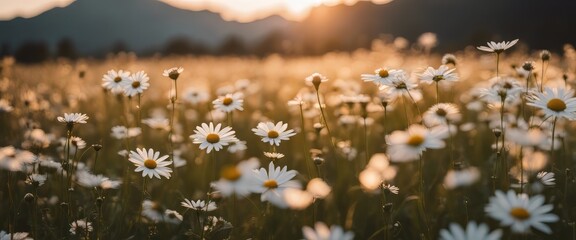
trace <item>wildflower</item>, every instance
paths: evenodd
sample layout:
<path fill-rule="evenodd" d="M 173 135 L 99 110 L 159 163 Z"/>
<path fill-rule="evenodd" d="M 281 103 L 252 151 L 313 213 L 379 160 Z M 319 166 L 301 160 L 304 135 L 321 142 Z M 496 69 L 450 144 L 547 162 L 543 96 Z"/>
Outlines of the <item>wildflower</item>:
<path fill-rule="evenodd" d="M 10 112 L 14 109 L 13 108 L 8 101 L 4 99 L 0 99 L 0 113 L 3 112 Z"/>
<path fill-rule="evenodd" d="M 113 92 L 119 92 L 123 91 L 123 88 L 125 84 L 129 81 L 130 73 L 130 72 L 125 71 L 121 70 L 117 71 L 113 70 L 109 70 L 105 75 L 103 75 L 102 81 L 103 81 L 102 85 L 104 88 Z"/>
<path fill-rule="evenodd" d="M 251 188 L 254 183 L 254 175 L 253 171 L 259 167 L 260 163 L 258 159 L 254 158 L 247 159 L 249 160 L 242 161 L 235 166 L 227 166 L 221 169 L 221 178 L 217 181 L 211 183 L 211 186 L 218 191 L 225 197 L 235 194 L 241 196 L 246 196 L 251 192 Z"/>
<path fill-rule="evenodd" d="M 350 240 L 354 239 L 354 232 L 344 232 L 341 226 L 334 225 L 328 228 L 326 224 L 321 222 L 317 222 L 314 229 L 305 225 L 302 229 L 305 240 Z"/>
<path fill-rule="evenodd" d="M 135 137 L 141 134 L 141 128 L 137 127 L 131 128 L 127 128 L 124 126 L 115 126 L 110 130 L 112 131 L 111 136 L 117 139 L 122 139 Z"/>
<path fill-rule="evenodd" d="M 142 203 L 142 210 L 141 212 L 142 216 L 154 222 L 159 222 L 163 220 L 163 214 L 160 210 L 160 205 L 157 203 L 150 200 L 144 200 Z"/>
<path fill-rule="evenodd" d="M 315 178 L 311 180 L 310 180 L 307 185 L 306 190 L 307 191 L 312 194 L 314 198 L 323 199 L 329 195 L 332 190 L 330 186 L 324 181 L 320 178 Z"/>
<path fill-rule="evenodd" d="M 542 52 L 541 50 L 540 57 L 542 61 L 549 61 L 551 56 L 551 53 L 547 50 L 543 50 Z"/>
<path fill-rule="evenodd" d="M 455 123 L 461 120 L 461 115 L 458 108 L 455 104 L 449 103 L 440 103 L 433 106 L 424 113 L 423 116 L 424 123 L 428 126 L 432 126 L 450 123 Z"/>
<path fill-rule="evenodd" d="M 195 144 L 200 144 L 200 149 L 207 149 L 207 153 L 209 153 L 213 150 L 218 151 L 232 142 L 239 141 L 234 135 L 235 133 L 230 126 L 221 129 L 221 123 L 217 124 L 215 128 L 214 125 L 211 121 L 210 124 L 202 123 L 202 125 L 196 127 L 195 134 L 191 135 L 190 137 Z"/>
<path fill-rule="evenodd" d="M 264 152 L 264 156 L 265 156 L 273 160 L 277 160 L 283 158 L 285 155 L 281 153 L 275 152 Z"/>
<path fill-rule="evenodd" d="M 496 77 L 490 80 L 491 86 L 488 88 L 480 89 L 480 95 L 490 102 L 502 103 L 502 101 L 507 102 L 512 102 L 518 99 L 521 92 L 522 92 L 522 88 L 520 84 L 516 79 L 508 77 Z"/>
<path fill-rule="evenodd" d="M 480 172 L 477 168 L 473 167 L 469 167 L 464 169 L 454 170 L 449 170 L 447 174 L 444 179 L 444 184 L 447 189 L 452 189 L 457 188 L 463 186 L 468 186 L 473 184 L 479 180 L 480 176 Z"/>
<path fill-rule="evenodd" d="M 84 236 L 93 231 L 92 223 L 87 221 L 84 219 L 74 220 L 70 225 L 71 226 L 70 230 L 69 230 L 72 235 Z"/>
<path fill-rule="evenodd" d="M 196 90 L 195 88 L 187 88 L 186 90 L 185 88 L 183 95 L 183 99 L 187 102 L 194 105 L 208 101 L 209 97 L 209 94 L 205 91 Z"/>
<path fill-rule="evenodd" d="M 500 54 L 502 52 L 506 50 L 515 45 L 518 41 L 518 39 L 516 39 L 509 42 L 505 41 L 497 43 L 492 41 L 488 42 L 487 43 L 488 46 L 481 46 L 477 47 L 477 49 L 482 51 Z"/>
<path fill-rule="evenodd" d="M 555 185 L 555 173 L 542 171 L 543 172 L 539 172 L 536 177 L 537 177 L 538 181 L 547 186 L 551 186 Z"/>
<path fill-rule="evenodd" d="M 459 225 L 454 223 L 450 224 L 449 229 L 442 229 L 440 232 L 440 238 L 443 240 L 499 240 L 502 235 L 502 230 L 498 229 L 494 231 L 490 232 L 488 226 L 482 223 L 478 224 L 473 221 L 467 224 L 466 229 L 464 229 Z"/>
<path fill-rule="evenodd" d="M 255 183 L 252 187 L 252 191 L 257 193 L 261 193 L 261 201 L 267 201 L 278 207 L 283 208 L 287 206 L 283 198 L 283 191 L 289 188 L 301 188 L 300 184 L 296 181 L 291 179 L 295 177 L 298 171 L 292 170 L 287 170 L 287 167 L 285 165 L 283 168 L 275 167 L 273 162 L 270 162 L 269 167 L 267 172 L 265 168 L 260 168 L 260 170 L 254 172 L 255 176 Z"/>
<path fill-rule="evenodd" d="M 389 184 L 382 184 L 382 188 L 383 190 L 387 190 L 393 194 L 397 195 L 399 192 L 399 188 L 396 186 Z"/>
<path fill-rule="evenodd" d="M 26 181 L 26 183 L 34 186 L 40 186 L 44 185 L 44 184 L 47 179 L 47 175 L 34 173 L 30 175 L 29 175 Z"/>
<path fill-rule="evenodd" d="M 427 149 L 439 149 L 444 148 L 445 144 L 442 139 L 446 138 L 448 134 L 447 127 L 439 126 L 428 129 L 420 125 L 412 125 L 405 131 L 395 131 L 391 133 L 387 139 L 387 142 L 389 146 L 388 151 L 391 161 L 399 162 L 403 162 L 415 160 Z"/>
<path fill-rule="evenodd" d="M 235 92 L 237 93 L 230 94 L 230 93 L 220 97 L 212 102 L 214 104 L 214 108 L 221 111 L 226 112 L 231 112 L 235 110 L 243 111 L 243 106 L 244 98 L 243 100 L 244 95 L 240 92 Z"/>
<path fill-rule="evenodd" d="M 174 67 L 166 70 L 164 70 L 163 75 L 164 76 L 168 77 L 173 80 L 177 80 L 180 75 L 183 71 L 184 69 L 181 67 Z"/>
<path fill-rule="evenodd" d="M 33 163 L 37 157 L 33 153 L 26 150 L 17 149 L 12 146 L 8 146 L 0 148 L 0 169 L 4 169 L 12 172 L 16 172 L 20 171 L 25 172 L 27 165 Z"/>
<path fill-rule="evenodd" d="M 11 234 L 13 233 L 8 233 L 5 231 L 0 231 L 0 240 L 31 240 L 34 238 L 28 237 L 29 233 L 25 232 L 18 232 Z"/>
<path fill-rule="evenodd" d="M 149 126 L 150 128 L 160 130 L 169 130 L 170 128 L 169 121 L 167 118 L 161 117 L 154 117 L 156 118 L 151 118 L 143 119 L 142 122 L 143 123 Z"/>
<path fill-rule="evenodd" d="M 528 105 L 536 107 L 542 109 L 545 115 L 545 118 L 554 117 L 563 117 L 569 120 L 573 120 L 576 119 L 576 98 L 574 98 L 574 91 L 570 89 L 561 88 L 557 88 L 553 89 L 546 87 L 543 92 L 534 92 L 532 96 L 529 99 Z"/>
<path fill-rule="evenodd" d="M 179 224 L 182 222 L 183 218 L 183 216 L 176 211 L 168 209 L 167 208 L 164 212 L 162 220 L 167 223 L 175 224 Z"/>
<path fill-rule="evenodd" d="M 316 90 L 318 90 L 321 83 L 326 82 L 329 80 L 324 76 L 319 73 L 314 73 L 309 76 L 305 78 L 305 80 L 308 85 L 312 85 L 314 86 Z"/>
<path fill-rule="evenodd" d="M 443 80 L 452 82 L 454 81 L 458 81 L 459 79 L 458 75 L 454 72 L 455 68 L 450 69 L 449 67 L 445 65 L 441 65 L 438 69 L 435 69 L 431 67 L 429 67 L 421 74 L 419 76 L 420 81 L 429 84 L 431 84 L 435 82 L 437 83 Z"/>
<path fill-rule="evenodd" d="M 388 83 L 392 80 L 391 79 L 395 77 L 395 74 L 400 73 L 402 70 L 389 69 L 385 68 L 380 68 L 375 70 L 375 74 L 363 74 L 361 75 L 361 79 L 365 82 L 372 82 L 377 85 L 380 86 Z"/>
<path fill-rule="evenodd" d="M 299 94 L 298 96 L 297 96 L 293 99 L 288 101 L 288 105 L 291 106 L 301 106 L 305 103 L 303 99 Z"/>
<path fill-rule="evenodd" d="M 161 175 L 168 179 L 170 178 L 172 170 L 168 167 L 173 162 L 165 160 L 170 156 L 166 155 L 160 157 L 160 152 L 156 152 L 151 148 L 147 150 L 144 148 L 137 148 L 136 151 L 130 151 L 129 160 L 131 162 L 136 166 L 135 172 L 142 172 L 142 177 L 148 176 L 151 178 L 156 177 L 161 180 Z"/>
<path fill-rule="evenodd" d="M 271 122 L 262 123 L 261 121 L 257 126 L 258 127 L 251 129 L 255 134 L 262 137 L 262 142 L 268 142 L 272 145 L 279 146 L 282 140 L 287 140 L 296 134 L 293 129 L 287 130 L 288 125 L 281 121 L 275 124 Z"/>
<path fill-rule="evenodd" d="M 83 124 L 87 123 L 86 120 L 90 118 L 85 114 L 79 113 L 64 113 L 64 117 L 59 116 L 58 115 L 57 120 L 62 123 L 66 123 L 69 128 L 74 125 L 77 124 Z"/>
<path fill-rule="evenodd" d="M 228 152 L 233 153 L 242 152 L 246 150 L 247 148 L 247 142 L 245 141 L 234 141 L 236 142 L 231 142 L 229 146 L 228 147 Z"/>
<path fill-rule="evenodd" d="M 181 206 L 198 211 L 207 211 L 205 212 L 213 211 L 217 209 L 216 203 L 209 201 L 207 205 L 205 202 L 206 201 L 201 200 L 193 201 L 186 199 L 185 198 L 183 202 L 181 202 Z"/>
<path fill-rule="evenodd" d="M 111 180 L 109 178 L 102 175 L 94 175 L 90 173 L 87 171 L 78 171 L 76 174 L 77 177 L 77 181 L 79 185 L 84 187 L 91 188 L 97 187 L 103 189 L 116 189 L 120 186 L 122 182 L 121 181 L 117 181 Z"/>
<path fill-rule="evenodd" d="M 559 220 L 559 217 L 549 212 L 553 209 L 553 205 L 543 205 L 545 198 L 541 195 L 530 197 L 524 194 L 518 195 L 512 190 L 508 191 L 507 193 L 497 190 L 494 196 L 490 198 L 490 202 L 485 208 L 486 213 L 491 217 L 500 221 L 501 226 L 511 226 L 512 232 L 519 233 L 529 233 L 531 226 L 543 232 L 548 234 L 552 233 L 551 228 L 544 224 L 545 223 L 555 222 Z"/>
<path fill-rule="evenodd" d="M 150 86 L 149 79 L 148 75 L 143 71 L 138 71 L 140 72 L 135 73 L 130 76 L 129 81 L 125 82 L 123 88 L 124 86 L 125 95 L 131 97 L 140 94 Z"/>
<path fill-rule="evenodd" d="M 457 62 L 456 56 L 452 54 L 446 54 L 442 57 L 441 62 L 444 65 L 452 64 L 450 65 L 456 66 Z"/>
<path fill-rule="evenodd" d="M 418 85 L 412 80 L 408 76 L 403 70 L 398 70 L 398 72 L 391 77 L 389 82 L 385 83 L 378 88 L 382 91 L 391 99 L 395 99 L 401 96 L 409 97 L 415 101 L 418 101 L 422 99 L 422 93 L 416 89 Z"/>
<path fill-rule="evenodd" d="M 73 146 L 77 149 L 84 149 L 86 147 L 86 143 L 82 138 L 74 136 L 71 136 L 70 138 L 70 142 L 71 146 Z"/>

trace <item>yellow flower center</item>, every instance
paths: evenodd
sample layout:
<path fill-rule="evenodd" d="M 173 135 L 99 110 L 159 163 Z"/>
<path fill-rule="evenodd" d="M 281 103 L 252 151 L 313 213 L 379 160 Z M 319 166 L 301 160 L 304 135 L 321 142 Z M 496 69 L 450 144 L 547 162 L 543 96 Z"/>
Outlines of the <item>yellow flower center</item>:
<path fill-rule="evenodd" d="M 228 97 L 227 97 L 225 98 L 224 98 L 222 102 L 223 104 L 223 105 L 227 106 L 233 103 L 233 99 Z"/>
<path fill-rule="evenodd" d="M 122 80 L 122 78 L 118 76 L 114 78 L 114 82 L 117 83 L 121 82 Z"/>
<path fill-rule="evenodd" d="M 214 133 L 211 133 L 206 136 L 206 141 L 212 144 L 217 143 L 221 140 L 220 139 L 219 135 Z"/>
<path fill-rule="evenodd" d="M 549 100 L 546 106 L 547 106 L 547 108 L 556 112 L 560 112 L 566 109 L 567 108 L 566 104 L 563 100 L 556 98 Z"/>
<path fill-rule="evenodd" d="M 276 188 L 278 187 L 278 183 L 274 180 L 270 179 L 271 180 L 266 180 L 263 185 L 264 187 L 269 188 Z"/>
<path fill-rule="evenodd" d="M 224 167 L 221 171 L 221 177 L 225 179 L 230 181 L 234 181 L 238 180 L 241 176 L 241 174 L 239 170 L 234 166 L 226 166 L 228 167 Z"/>
<path fill-rule="evenodd" d="M 269 139 L 270 138 L 275 138 L 279 137 L 279 133 L 277 131 L 271 130 L 270 130 L 267 135 Z"/>
<path fill-rule="evenodd" d="M 150 159 L 146 159 L 144 162 L 144 166 L 149 169 L 155 169 L 157 166 L 157 162 L 154 160 Z"/>
<path fill-rule="evenodd" d="M 415 147 L 420 146 L 424 141 L 425 140 L 423 136 L 419 135 L 411 135 L 407 142 L 407 144 Z"/>
<path fill-rule="evenodd" d="M 511 215 L 515 218 L 519 220 L 525 220 L 529 218 L 530 217 L 530 213 L 525 209 L 524 208 L 516 207 L 517 208 L 512 208 L 510 211 L 510 215 Z"/>
<path fill-rule="evenodd" d="M 140 87 L 141 83 L 139 81 L 136 81 L 132 82 L 131 86 L 134 88 L 136 88 Z"/>
<path fill-rule="evenodd" d="M 445 110 L 441 108 L 440 108 L 436 110 L 436 113 L 438 116 L 445 117 L 447 114 L 446 110 Z"/>
<path fill-rule="evenodd" d="M 385 78 L 389 76 L 389 72 L 385 69 L 380 69 L 378 73 L 378 74 L 381 78 Z"/>

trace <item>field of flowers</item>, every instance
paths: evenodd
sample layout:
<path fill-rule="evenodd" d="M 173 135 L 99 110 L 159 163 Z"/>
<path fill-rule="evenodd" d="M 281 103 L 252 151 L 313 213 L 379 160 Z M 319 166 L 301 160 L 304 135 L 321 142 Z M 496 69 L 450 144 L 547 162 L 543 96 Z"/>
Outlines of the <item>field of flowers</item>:
<path fill-rule="evenodd" d="M 310 57 L 171 57 L 139 59 L 129 53 L 111 56 L 106 60 L 56 61 L 39 65 L 18 65 L 9 57 L 2 61 L 0 85 L 0 239 L 426 239 L 576 239 L 575 137 L 576 101 L 573 88 L 576 71 L 576 51 L 568 44 L 560 54 L 528 49 L 516 40 L 469 47 L 453 54 L 437 55 L 422 50 L 401 48 L 383 41 L 375 41 L 372 49 Z"/>

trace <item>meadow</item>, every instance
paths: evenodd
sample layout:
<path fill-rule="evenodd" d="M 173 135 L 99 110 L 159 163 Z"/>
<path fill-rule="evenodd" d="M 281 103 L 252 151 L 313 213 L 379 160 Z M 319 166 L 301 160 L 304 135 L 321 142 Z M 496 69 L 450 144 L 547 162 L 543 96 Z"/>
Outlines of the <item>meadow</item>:
<path fill-rule="evenodd" d="M 447 239 L 576 239 L 575 137 L 576 101 L 573 89 L 576 77 L 576 50 L 568 44 L 560 54 L 526 48 L 521 40 L 469 47 L 453 53 L 432 53 L 425 48 L 411 48 L 384 41 L 374 41 L 371 49 L 304 57 L 271 56 L 265 57 L 155 57 L 140 59 L 128 52 L 110 56 L 105 60 L 60 60 L 34 65 L 22 65 L 7 57 L 2 61 L 0 90 L 0 239 Z"/>

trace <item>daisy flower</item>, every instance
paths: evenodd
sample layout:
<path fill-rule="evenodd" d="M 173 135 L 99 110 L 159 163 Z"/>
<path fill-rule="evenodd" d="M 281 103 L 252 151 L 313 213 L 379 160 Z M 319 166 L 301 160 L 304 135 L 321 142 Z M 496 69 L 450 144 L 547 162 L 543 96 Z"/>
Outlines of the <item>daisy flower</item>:
<path fill-rule="evenodd" d="M 530 228 L 533 227 L 547 234 L 553 233 L 550 227 L 544 224 L 559 221 L 559 217 L 549 212 L 553 209 L 553 205 L 544 205 L 545 198 L 541 195 L 537 195 L 532 197 L 523 194 L 517 195 L 512 189 L 505 193 L 499 190 L 490 199 L 490 201 L 485 208 L 486 213 L 491 217 L 500 221 L 500 226 L 510 226 L 513 233 L 530 233 Z"/>
<path fill-rule="evenodd" d="M 264 152 L 263 155 L 271 159 L 272 160 L 277 160 L 283 158 L 285 155 L 281 153 L 275 152 Z"/>
<path fill-rule="evenodd" d="M 413 124 L 405 131 L 400 131 L 398 130 L 391 133 L 387 138 L 387 143 L 389 147 L 387 152 L 391 161 L 398 162 L 403 162 L 415 160 L 427 149 L 440 149 L 445 147 L 445 142 L 442 140 L 448 136 L 447 128 L 443 126 L 439 126 L 429 129 L 421 125 Z"/>
<path fill-rule="evenodd" d="M 538 181 L 542 183 L 544 185 L 551 186 L 555 185 L 555 173 L 542 171 L 543 172 L 539 172 L 536 177 L 537 177 Z"/>
<path fill-rule="evenodd" d="M 162 176 L 168 179 L 170 178 L 172 170 L 168 166 L 172 164 L 172 161 L 165 161 L 170 156 L 166 155 L 160 157 L 160 152 L 156 152 L 151 148 L 147 150 L 144 148 L 137 148 L 136 151 L 130 151 L 129 160 L 131 162 L 136 166 L 135 172 L 142 172 L 142 177 L 148 176 L 151 178 L 156 177 L 160 180 Z"/>
<path fill-rule="evenodd" d="M 446 54 L 442 57 L 441 62 L 444 65 L 452 64 L 450 65 L 456 66 L 457 62 L 457 59 L 455 55 L 451 54 Z"/>
<path fill-rule="evenodd" d="M 210 96 L 208 92 L 195 89 L 196 88 L 186 88 L 184 91 L 183 95 L 183 99 L 187 102 L 194 105 L 208 101 Z"/>
<path fill-rule="evenodd" d="M 168 69 L 164 70 L 163 75 L 164 76 L 168 77 L 173 80 L 177 80 L 179 76 L 183 71 L 184 69 L 181 67 L 175 67 Z"/>
<path fill-rule="evenodd" d="M 463 186 L 468 186 L 473 184 L 479 180 L 480 176 L 480 172 L 477 168 L 473 167 L 463 168 L 465 169 L 455 170 L 449 170 L 447 174 L 444 179 L 444 184 L 447 189 L 454 189 Z"/>
<path fill-rule="evenodd" d="M 121 185 L 121 181 L 117 181 L 111 180 L 109 178 L 102 175 L 94 175 L 86 171 L 78 171 L 76 174 L 78 184 L 84 187 L 91 188 L 97 187 L 103 189 L 116 189 Z"/>
<path fill-rule="evenodd" d="M 501 103 L 503 99 L 507 103 L 512 102 L 519 99 L 520 94 L 523 90 L 521 85 L 515 78 L 505 77 L 495 77 L 490 80 L 490 87 L 486 88 L 480 89 L 480 96 L 490 102 Z"/>
<path fill-rule="evenodd" d="M 309 76 L 305 78 L 306 84 L 314 86 L 316 90 L 318 90 L 321 83 L 329 81 L 328 80 L 326 77 L 319 73 L 314 73 Z"/>
<path fill-rule="evenodd" d="M 293 129 L 287 130 L 288 124 L 281 121 L 275 124 L 271 122 L 265 122 L 267 123 L 260 122 L 257 127 L 252 129 L 255 134 L 262 137 L 262 141 L 270 143 L 270 145 L 274 145 L 279 146 L 282 140 L 287 140 L 296 134 Z"/>
<path fill-rule="evenodd" d="M 179 224 L 182 222 L 183 218 L 183 216 L 176 211 L 168 209 L 167 208 L 164 212 L 162 220 L 163 220 L 163 222 L 174 224 Z"/>
<path fill-rule="evenodd" d="M 382 188 L 383 190 L 387 190 L 393 194 L 398 195 L 400 189 L 396 186 L 389 184 L 382 184 Z"/>
<path fill-rule="evenodd" d="M 220 97 L 212 102 L 214 104 L 214 108 L 221 111 L 226 112 L 231 112 L 235 110 L 243 111 L 243 106 L 244 98 L 243 100 L 244 95 L 240 92 L 237 92 L 232 94 L 230 93 Z"/>
<path fill-rule="evenodd" d="M 72 235 L 76 235 L 83 236 L 88 234 L 88 233 L 93 231 L 92 223 L 87 221 L 84 219 L 74 220 L 70 225 L 71 226 L 70 230 L 69 230 Z"/>
<path fill-rule="evenodd" d="M 85 121 L 90 118 L 85 114 L 81 113 L 64 113 L 64 117 L 59 116 L 58 115 L 57 120 L 62 123 L 66 123 L 68 125 L 80 124 L 84 124 L 88 122 Z"/>
<path fill-rule="evenodd" d="M 222 168 L 221 173 L 221 177 L 218 181 L 210 183 L 214 189 L 218 191 L 225 197 L 235 194 L 239 196 L 245 196 L 251 193 L 251 188 L 254 183 L 254 172 L 260 165 L 259 159 L 254 158 L 250 158 L 249 160 L 242 161 L 235 166 L 229 166 Z"/>
<path fill-rule="evenodd" d="M 450 123 L 455 123 L 461 120 L 461 115 L 458 108 L 455 104 L 449 103 L 440 103 L 433 106 L 429 109 L 423 114 L 423 119 L 426 126 L 432 126 Z"/>
<path fill-rule="evenodd" d="M 122 92 L 124 84 L 129 81 L 130 72 L 125 71 L 121 70 L 117 71 L 113 70 L 109 70 L 104 76 L 103 74 L 102 82 L 103 80 L 102 86 L 106 89 L 115 92 Z"/>
<path fill-rule="evenodd" d="M 401 96 L 409 97 L 414 99 L 414 101 L 418 101 L 422 99 L 422 94 L 417 88 L 418 84 L 411 80 L 406 73 L 402 70 L 398 70 L 390 79 L 390 80 L 379 87 L 380 91 L 383 91 L 390 99 L 395 99 Z"/>
<path fill-rule="evenodd" d="M 47 179 L 47 175 L 46 175 L 34 173 L 30 175 L 29 175 L 27 179 L 26 178 L 26 183 L 32 185 L 36 186 L 40 186 L 44 185 L 44 184 Z"/>
<path fill-rule="evenodd" d="M 170 128 L 169 121 L 167 118 L 161 117 L 153 117 L 155 118 L 151 118 L 143 119 L 142 122 L 143 123 L 150 127 L 150 128 L 158 130 L 169 130 Z"/>
<path fill-rule="evenodd" d="M 110 130 L 112 131 L 111 136 L 117 139 L 123 139 L 128 138 L 135 137 L 141 134 L 141 128 L 137 127 L 131 128 L 127 128 L 124 126 L 115 126 Z"/>
<path fill-rule="evenodd" d="M 220 123 L 215 126 L 211 121 L 209 125 L 203 122 L 202 125 L 196 127 L 195 134 L 191 135 L 190 137 L 193 141 L 194 144 L 200 144 L 200 149 L 207 149 L 207 153 L 209 153 L 213 150 L 218 151 L 232 142 L 238 141 L 239 140 L 234 136 L 235 132 L 231 127 L 220 128 L 222 127 Z"/>
<path fill-rule="evenodd" d="M 314 198 L 321 199 L 325 199 L 332 190 L 332 188 L 324 181 L 320 178 L 314 178 L 309 181 L 306 188 L 306 191 L 312 194 Z"/>
<path fill-rule="evenodd" d="M 0 99 L 0 113 L 4 112 L 6 113 L 10 112 L 14 109 L 7 100 L 3 99 Z"/>
<path fill-rule="evenodd" d="M 361 75 L 361 79 L 365 82 L 372 82 L 378 86 L 380 86 L 384 84 L 389 83 L 394 76 L 401 70 L 390 69 L 384 68 L 380 68 L 375 70 L 375 74 L 363 74 Z"/>
<path fill-rule="evenodd" d="M 576 119 L 576 98 L 574 98 L 574 91 L 570 89 L 560 88 L 556 88 L 554 89 L 546 87 L 543 92 L 534 92 L 532 96 L 529 99 L 528 105 L 536 107 L 542 109 L 545 115 L 545 118 L 554 117 L 563 117 L 567 119 L 572 120 Z"/>
<path fill-rule="evenodd" d="M 459 225 L 454 223 L 450 224 L 449 229 L 442 229 L 440 232 L 440 239 L 443 240 L 499 240 L 502 235 L 502 230 L 499 229 L 491 232 L 489 232 L 489 228 L 485 223 L 478 224 L 473 221 L 467 224 L 466 229 L 464 229 Z"/>
<path fill-rule="evenodd" d="M 206 201 L 201 200 L 193 201 L 186 199 L 183 200 L 185 201 L 181 202 L 181 204 L 183 207 L 198 211 L 207 211 L 205 212 L 213 211 L 217 209 L 216 203 L 209 201 L 207 205 L 205 202 Z"/>
<path fill-rule="evenodd" d="M 441 65 L 438 69 L 435 69 L 431 67 L 429 67 L 421 74 L 419 76 L 420 81 L 429 84 L 431 84 L 435 82 L 437 83 L 443 80 L 448 81 L 458 81 L 459 79 L 458 75 L 454 72 L 456 68 L 452 68 L 452 69 L 445 65 Z"/>
<path fill-rule="evenodd" d="M 305 239 L 308 240 L 350 240 L 354 239 L 354 232 L 344 232 L 341 226 L 334 225 L 329 228 L 326 224 L 321 222 L 317 222 L 314 229 L 305 225 L 302 229 L 302 231 Z"/>
<path fill-rule="evenodd" d="M 25 232 L 17 232 L 12 234 L 5 231 L 0 231 L 0 240 L 31 240 L 34 238 L 29 237 L 29 233 Z"/>
<path fill-rule="evenodd" d="M 231 153 L 240 153 L 246 150 L 247 148 L 247 142 L 245 141 L 234 141 L 236 142 L 231 142 L 229 146 L 228 147 L 227 151 Z"/>
<path fill-rule="evenodd" d="M 269 167 L 267 172 L 265 168 L 261 168 L 257 171 L 254 171 L 255 177 L 255 181 L 252 187 L 252 191 L 257 193 L 261 193 L 261 201 L 267 201 L 278 207 L 283 208 L 287 206 L 283 198 L 284 198 L 283 194 L 285 189 L 292 188 L 301 188 L 300 182 L 291 179 L 295 177 L 298 171 L 292 170 L 287 170 L 287 167 L 285 165 L 283 168 L 275 167 L 273 162 L 270 162 Z"/>
<path fill-rule="evenodd" d="M 508 41 L 510 42 L 504 41 L 497 43 L 493 41 L 487 42 L 487 46 L 478 46 L 477 49 L 482 51 L 500 54 L 502 52 L 510 48 L 515 45 L 518 41 L 520 39 L 514 39 L 516 40 Z"/>
<path fill-rule="evenodd" d="M 140 72 L 135 73 L 130 76 L 129 80 L 125 82 L 123 88 L 124 86 L 125 95 L 131 97 L 140 94 L 150 86 L 149 79 L 148 75 L 143 71 L 138 71 Z"/>

